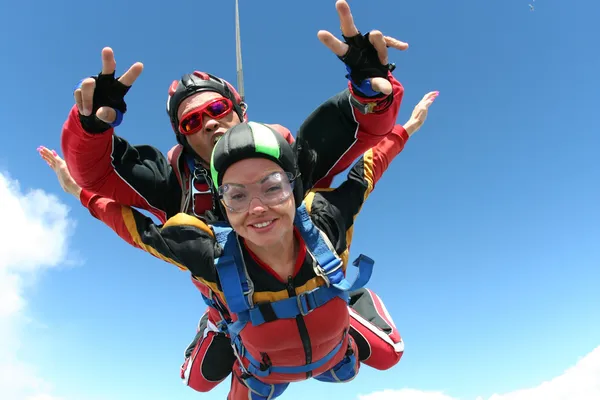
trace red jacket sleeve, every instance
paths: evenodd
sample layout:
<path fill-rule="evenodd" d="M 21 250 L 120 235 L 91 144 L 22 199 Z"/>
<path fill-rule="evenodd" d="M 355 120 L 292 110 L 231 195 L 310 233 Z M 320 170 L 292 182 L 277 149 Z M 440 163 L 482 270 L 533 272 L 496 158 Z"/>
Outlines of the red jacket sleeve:
<path fill-rule="evenodd" d="M 118 236 L 131 245 L 141 249 L 140 243 L 136 238 L 136 234 L 131 232 L 124 217 L 123 212 L 129 208 L 121 205 L 115 201 L 108 198 L 97 195 L 83 189 L 80 195 L 80 200 L 83 206 L 87 208 L 91 215 L 102 222 L 114 231 Z"/>
<path fill-rule="evenodd" d="M 396 156 L 403 150 L 405 145 L 409 138 L 408 134 L 402 125 L 396 125 L 388 135 L 370 150 L 370 156 L 372 159 L 372 163 L 371 190 L 373 190 L 376 184 L 382 176 Z"/>
<path fill-rule="evenodd" d="M 164 155 L 152 146 L 132 146 L 123 139 L 115 135 L 113 128 L 99 134 L 90 134 L 84 131 L 79 120 L 77 107 L 73 106 L 63 127 L 61 138 L 61 146 L 69 171 L 76 183 L 84 189 L 116 201 L 121 204 L 147 210 L 164 222 L 168 214 L 178 212 L 180 189 L 177 179 Z"/>
<path fill-rule="evenodd" d="M 391 133 L 397 119 L 404 92 L 403 85 L 389 72 L 388 79 L 392 85 L 392 95 L 377 99 L 363 98 L 354 93 L 350 82 L 348 89 L 329 99 L 315 110 L 304 122 L 298 131 L 298 139 L 302 138 L 317 155 L 317 164 L 312 172 L 312 183 L 305 183 L 306 189 L 330 187 L 334 177 L 348 168 L 359 157 Z M 363 114 L 351 104 L 351 96 L 363 104 L 372 102 L 376 104 L 374 112 Z"/>
<path fill-rule="evenodd" d="M 313 189 L 305 199 L 306 203 L 310 205 L 311 217 L 317 226 L 327 235 L 334 247 L 340 254 L 349 248 L 353 236 L 352 229 L 356 218 L 378 182 L 393 160 L 403 149 L 409 137 L 402 125 L 397 125 L 386 136 L 373 147 L 366 151 L 354 164 L 348 173 L 347 179 L 334 189 Z"/>
<path fill-rule="evenodd" d="M 216 271 L 214 267 L 214 257 L 215 241 L 214 234 L 209 226 L 197 218 L 186 214 L 180 213 L 171 218 L 164 225 L 158 225 L 151 219 L 132 207 L 122 205 L 113 200 L 82 190 L 80 200 L 93 216 L 109 227 L 121 238 L 131 245 L 148 253 L 159 259 L 176 266 L 181 270 L 188 270 L 201 279 L 208 279 L 211 283 L 207 284 L 212 288 L 216 288 Z"/>
<path fill-rule="evenodd" d="M 119 237 L 131 245 L 148 253 L 159 259 L 167 262 L 176 266 L 181 270 L 187 270 L 183 263 L 179 260 L 163 237 L 161 226 L 156 225 L 152 219 L 144 215 L 131 207 L 122 205 L 111 199 L 94 194 L 84 189 L 80 195 L 80 201 L 89 211 L 91 215 L 102 222 L 115 232 Z"/>

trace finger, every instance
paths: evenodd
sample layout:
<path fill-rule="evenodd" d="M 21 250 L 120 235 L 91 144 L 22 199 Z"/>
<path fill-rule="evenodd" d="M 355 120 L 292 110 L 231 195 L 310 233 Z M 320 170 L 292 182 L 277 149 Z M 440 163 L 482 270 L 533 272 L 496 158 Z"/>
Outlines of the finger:
<path fill-rule="evenodd" d="M 43 156 L 49 156 L 51 155 L 51 151 L 45 147 L 44 146 L 40 146 L 39 148 L 38 146 L 38 152 Z"/>
<path fill-rule="evenodd" d="M 53 153 L 48 149 L 42 146 L 39 152 L 42 158 L 47 161 L 53 161 L 54 159 Z"/>
<path fill-rule="evenodd" d="M 40 152 L 40 155 L 45 162 L 52 168 L 54 168 L 54 161 L 50 155 L 45 153 Z"/>
<path fill-rule="evenodd" d="M 408 43 L 401 41 L 389 36 L 385 36 L 384 38 L 386 43 L 386 46 L 389 47 L 399 50 L 404 51 L 402 50 L 407 50 L 409 47 Z"/>
<path fill-rule="evenodd" d="M 88 117 L 91 113 L 93 108 L 93 98 L 95 86 L 95 80 L 92 78 L 87 78 L 82 82 L 81 86 L 82 108 L 83 111 L 82 114 Z"/>
<path fill-rule="evenodd" d="M 79 88 L 75 90 L 74 95 L 75 102 L 79 113 L 83 114 L 83 104 L 82 93 L 81 88 Z"/>
<path fill-rule="evenodd" d="M 108 75 L 114 73 L 116 68 L 116 63 L 113 50 L 109 47 L 102 48 L 102 69 L 101 74 Z"/>
<path fill-rule="evenodd" d="M 109 124 L 113 123 L 116 119 L 117 113 L 116 115 L 116 111 L 112 108 L 108 107 L 100 107 L 96 113 L 97 118 Z"/>
<path fill-rule="evenodd" d="M 369 36 L 369 40 L 376 50 L 378 54 L 380 61 L 382 65 L 388 65 L 388 54 L 387 45 L 383 35 L 380 31 L 375 30 L 370 32 Z"/>
<path fill-rule="evenodd" d="M 48 154 L 44 153 L 40 151 L 39 153 L 42 159 L 48 163 L 52 162 L 51 161 L 51 159 Z"/>
<path fill-rule="evenodd" d="M 318 32 L 318 36 L 319 40 L 333 52 L 340 57 L 344 56 L 348 52 L 349 46 L 341 41 L 332 34 L 330 32 L 322 30 Z"/>
<path fill-rule="evenodd" d="M 55 150 L 52 150 L 52 155 L 54 159 L 57 163 L 64 163 L 64 161 L 58 154 Z"/>
<path fill-rule="evenodd" d="M 426 113 L 428 109 L 431 106 L 439 94 L 439 92 L 435 91 L 433 92 L 427 93 L 421 101 L 420 104 L 423 108 Z"/>
<path fill-rule="evenodd" d="M 437 97 L 439 95 L 439 91 L 431 91 L 423 96 L 422 101 L 425 101 L 430 99 L 433 98 Z"/>
<path fill-rule="evenodd" d="M 47 164 L 48 165 L 52 168 L 54 169 L 55 166 L 53 161 L 52 159 L 45 156 L 42 156 L 42 158 Z"/>
<path fill-rule="evenodd" d="M 141 74 L 143 70 L 143 63 L 137 62 L 130 67 L 128 71 L 123 74 L 119 79 L 120 82 L 126 86 L 130 87 Z"/>
<path fill-rule="evenodd" d="M 380 92 L 386 95 L 388 95 L 392 93 L 392 85 L 387 79 L 376 77 L 378 78 L 371 78 L 371 86 L 373 90 Z"/>
<path fill-rule="evenodd" d="M 349 37 L 355 36 L 359 34 L 359 32 L 354 22 L 349 5 L 345 0 L 338 0 L 336 3 L 336 9 L 338 13 L 340 20 L 341 29 L 344 36 Z"/>

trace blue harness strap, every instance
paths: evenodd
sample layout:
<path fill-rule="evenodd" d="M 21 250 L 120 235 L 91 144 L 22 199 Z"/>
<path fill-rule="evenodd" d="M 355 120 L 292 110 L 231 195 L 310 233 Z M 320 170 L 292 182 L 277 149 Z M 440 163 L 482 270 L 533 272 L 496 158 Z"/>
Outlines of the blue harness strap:
<path fill-rule="evenodd" d="M 193 175 L 195 171 L 195 163 L 193 157 L 191 157 L 188 155 L 186 155 L 185 158 L 187 164 L 189 169 L 190 174 Z"/>
<path fill-rule="evenodd" d="M 331 283 L 341 282 L 344 278 L 344 273 L 342 267 L 342 261 L 334 251 L 330 247 L 323 237 L 322 234 L 312 222 L 304 203 L 297 209 L 294 223 L 305 242 L 307 248 L 315 258 L 320 267 L 321 267 Z"/>
<path fill-rule="evenodd" d="M 213 229 L 217 241 L 223 250 L 221 256 L 215 259 L 215 265 L 219 279 L 229 310 L 233 313 L 240 314 L 248 311 L 251 301 L 250 297 L 251 293 L 250 286 L 246 276 L 245 266 L 239 246 L 236 233 L 230 227 L 214 224 Z"/>
<path fill-rule="evenodd" d="M 264 377 L 268 376 L 272 373 L 292 374 L 309 372 L 319 368 L 331 360 L 340 350 L 347 332 L 347 330 L 338 344 L 326 355 L 322 358 L 314 362 L 308 364 L 297 366 L 266 366 L 257 360 L 247 351 L 244 355 L 250 362 L 248 368 L 248 372 L 258 377 Z"/>
<path fill-rule="evenodd" d="M 323 270 L 328 280 L 330 285 L 342 291 L 348 292 L 364 287 L 371 277 L 374 261 L 370 258 L 362 254 L 352 263 L 359 268 L 358 274 L 354 282 L 350 283 L 346 278 L 342 267 L 343 263 L 330 244 L 326 241 L 325 236 L 313 223 L 304 203 L 297 210 L 295 220 L 295 225 L 299 230 L 305 242 L 308 249 L 313 255 L 319 265 Z"/>
<path fill-rule="evenodd" d="M 257 377 L 265 377 L 274 372 L 290 374 L 310 372 L 329 362 L 340 350 L 343 340 L 324 357 L 309 364 L 298 366 L 266 366 L 247 352 L 241 341 L 240 333 L 248 323 L 257 326 L 273 320 L 294 318 L 299 315 L 304 316 L 337 297 L 342 298 L 345 302 L 349 302 L 349 292 L 362 287 L 368 282 L 372 273 L 374 261 L 368 257 L 361 254 L 353 263 L 359 270 L 356 279 L 351 283 L 346 279 L 343 268 L 343 263 L 325 236 L 312 222 L 304 203 L 296 211 L 295 224 L 305 242 L 307 249 L 314 257 L 327 284 L 289 298 L 270 303 L 254 305 L 252 300 L 253 288 L 249 280 L 236 233 L 228 225 L 220 223 L 212 226 L 217 241 L 223 250 L 221 255 L 215 259 L 215 267 L 229 312 L 237 316 L 236 322 L 228 321 L 224 329 L 229 335 L 237 358 L 245 357 L 249 362 L 248 373 Z M 269 320 L 265 319 L 263 307 L 269 307 Z"/>
<path fill-rule="evenodd" d="M 331 300 L 337 297 L 341 298 L 348 303 L 349 299 L 349 292 L 342 292 L 338 289 L 333 287 L 318 287 L 313 290 L 301 293 L 294 297 L 288 298 L 274 302 L 268 303 L 268 306 L 276 317 L 276 319 L 283 319 L 294 318 L 298 315 L 306 316 L 315 309 L 324 305 Z M 256 326 L 268 322 L 264 317 L 261 308 L 261 303 L 257 306 L 249 310 L 249 318 L 251 323 Z"/>

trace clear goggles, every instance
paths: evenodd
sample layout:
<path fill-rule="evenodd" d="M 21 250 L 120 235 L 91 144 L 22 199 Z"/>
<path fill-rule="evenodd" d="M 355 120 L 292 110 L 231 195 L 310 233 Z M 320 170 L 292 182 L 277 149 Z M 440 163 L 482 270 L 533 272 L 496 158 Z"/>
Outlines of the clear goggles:
<path fill-rule="evenodd" d="M 255 183 L 245 184 L 228 183 L 219 187 L 218 192 L 220 199 L 229 211 L 238 213 L 248 211 L 251 202 L 254 198 L 258 198 L 262 204 L 269 207 L 278 205 L 287 200 L 293 194 L 294 182 L 295 178 L 292 173 L 282 172 L 273 172 Z"/>

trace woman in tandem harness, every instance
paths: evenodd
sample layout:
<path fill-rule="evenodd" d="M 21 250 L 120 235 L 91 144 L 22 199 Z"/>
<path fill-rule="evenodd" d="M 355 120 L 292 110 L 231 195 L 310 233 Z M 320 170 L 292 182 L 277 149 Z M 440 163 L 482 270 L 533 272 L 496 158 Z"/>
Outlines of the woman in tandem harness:
<path fill-rule="evenodd" d="M 362 255 L 353 263 L 360 269 L 356 281 L 350 284 L 345 277 L 348 255 L 347 241 L 356 215 L 394 154 L 394 138 L 388 147 L 380 146 L 379 153 L 368 151 L 353 167 L 346 181 L 334 190 L 313 193 L 305 198 L 297 160 L 309 165 L 316 155 L 308 149 L 292 148 L 282 137 L 265 125 L 250 122 L 236 126 L 220 139 L 212 153 L 211 174 L 228 221 L 208 226 L 193 217 L 182 214 L 174 217 L 163 226 L 161 234 L 171 251 L 165 255 L 190 271 L 198 282 L 206 302 L 221 313 L 220 329 L 229 334 L 237 359 L 234 365 L 230 399 L 272 399 L 278 397 L 291 382 L 312 378 L 329 382 L 347 381 L 355 377 L 359 368 L 358 347 L 349 334 L 349 311 L 347 307 L 351 291 L 361 288 L 370 278 L 373 261 Z"/>
<path fill-rule="evenodd" d="M 289 144 L 265 125 L 250 122 L 231 129 L 218 143 L 212 155 L 211 172 L 229 223 L 212 225 L 212 232 L 218 245 L 214 263 L 218 284 L 218 288 L 204 293 L 205 302 L 221 312 L 221 329 L 229 334 L 237 360 L 233 368 L 234 376 L 258 398 L 273 398 L 282 393 L 290 382 L 313 377 L 321 381 L 338 382 L 352 379 L 358 371 L 357 348 L 349 334 L 349 314 L 347 307 L 350 292 L 366 284 L 371 274 L 373 261 L 362 255 L 354 262 L 360 268 L 356 281 L 352 284 L 345 279 L 347 258 L 346 235 L 370 185 L 369 178 L 365 179 L 365 168 L 355 167 L 354 174 L 357 179 L 349 180 L 336 191 L 321 194 L 306 203 L 301 202 L 304 196 L 295 153 Z M 313 212 L 314 223 L 309 213 L 309 207 Z M 304 158 L 311 158 L 310 154 L 300 154 Z M 353 192 L 354 202 L 348 198 Z"/>

